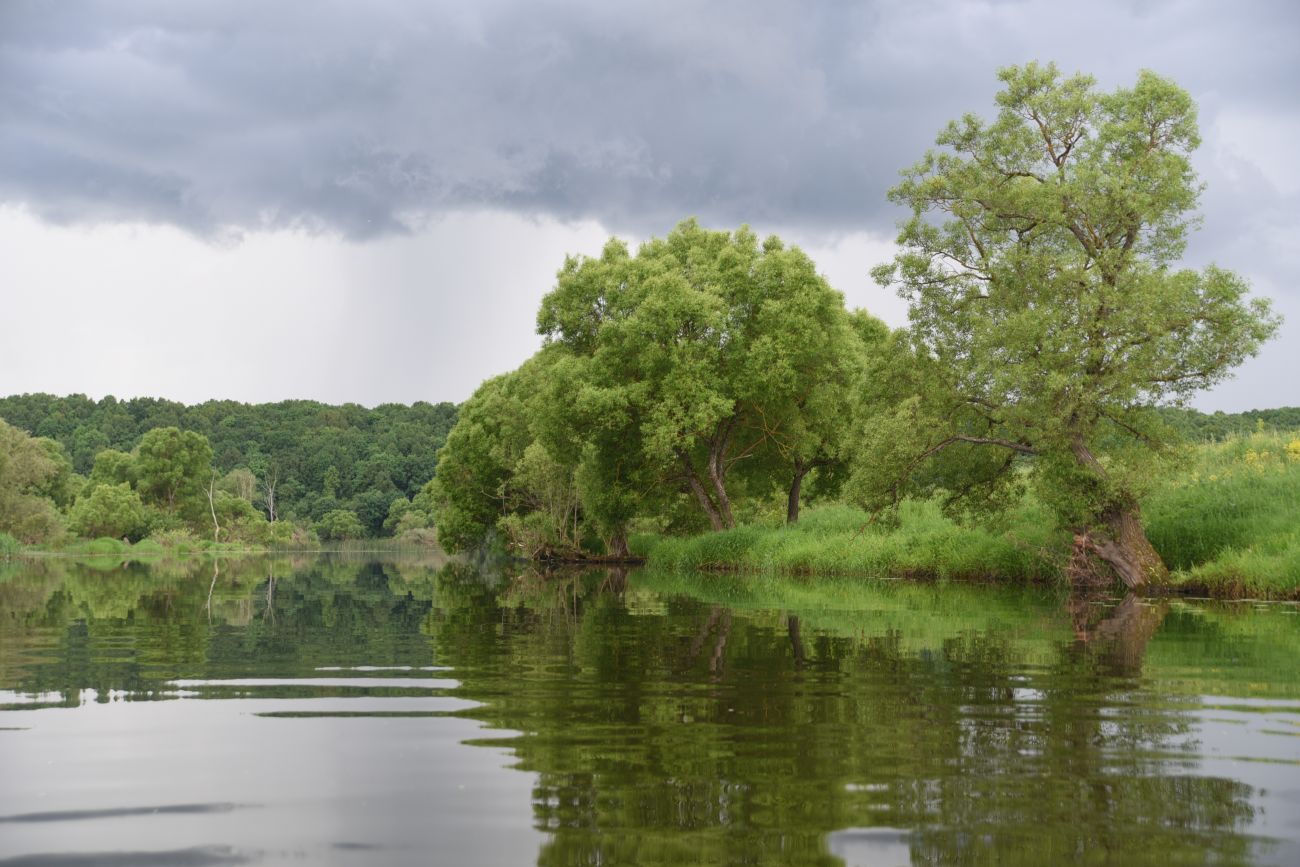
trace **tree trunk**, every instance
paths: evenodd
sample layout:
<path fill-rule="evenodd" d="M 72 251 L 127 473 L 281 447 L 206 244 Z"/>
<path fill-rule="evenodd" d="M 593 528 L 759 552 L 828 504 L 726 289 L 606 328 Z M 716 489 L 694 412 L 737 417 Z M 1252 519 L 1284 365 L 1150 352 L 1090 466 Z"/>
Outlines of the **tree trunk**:
<path fill-rule="evenodd" d="M 1086 546 L 1116 573 L 1130 590 L 1137 590 L 1153 584 L 1164 584 L 1168 578 L 1168 569 L 1146 536 L 1138 506 L 1134 503 L 1126 507 L 1115 507 L 1102 516 L 1102 528 L 1095 528 L 1086 534 Z"/>
<path fill-rule="evenodd" d="M 717 504 L 717 508 L 724 528 L 730 529 L 735 527 L 735 522 L 731 511 L 729 498 L 725 490 L 724 447 L 711 448 L 708 464 L 709 475 L 713 486 Z"/>
<path fill-rule="evenodd" d="M 1125 584 L 1130 590 L 1137 590 L 1153 584 L 1165 583 L 1169 577 L 1167 568 L 1147 537 L 1142 523 L 1140 509 L 1136 501 L 1130 499 L 1109 507 L 1089 526 L 1076 531 L 1076 555 L 1094 555 L 1107 565 Z M 1103 479 L 1107 476 L 1105 469 L 1080 438 L 1072 445 L 1072 450 L 1079 462 Z"/>
<path fill-rule="evenodd" d="M 701 482 L 689 457 L 683 452 L 679 451 L 678 455 L 684 467 L 688 483 L 697 500 L 708 517 L 710 521 L 711 528 L 716 532 L 725 528 L 720 514 Z"/>
<path fill-rule="evenodd" d="M 607 551 L 609 556 L 621 559 L 626 559 L 630 558 L 630 551 L 626 531 L 619 531 L 612 535 L 607 544 Z"/>
<path fill-rule="evenodd" d="M 278 484 L 278 469 L 267 484 L 267 504 L 270 523 L 276 522 L 277 518 L 275 502 L 275 491 Z"/>
<path fill-rule="evenodd" d="M 787 524 L 794 524 L 798 522 L 800 509 L 800 495 L 802 480 L 810 470 L 811 466 L 806 466 L 800 461 L 796 461 L 794 465 L 794 473 L 788 496 L 787 509 Z"/>
<path fill-rule="evenodd" d="M 214 543 L 219 543 L 219 537 L 220 529 L 214 503 L 216 475 L 214 470 L 207 492 L 212 519 L 214 524 Z"/>

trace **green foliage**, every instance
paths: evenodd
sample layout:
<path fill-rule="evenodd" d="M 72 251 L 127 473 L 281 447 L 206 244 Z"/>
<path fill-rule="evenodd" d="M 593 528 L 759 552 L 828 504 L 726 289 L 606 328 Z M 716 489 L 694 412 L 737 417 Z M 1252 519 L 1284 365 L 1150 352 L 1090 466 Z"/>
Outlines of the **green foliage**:
<path fill-rule="evenodd" d="M 1146 71 L 1132 88 L 1099 94 L 1088 76 L 1062 78 L 1054 66 L 1031 65 L 1002 69 L 998 116 L 990 123 L 968 114 L 939 133 L 937 149 L 906 171 L 889 198 L 911 209 L 898 238 L 902 251 L 893 263 L 877 269 L 876 278 L 909 300 L 913 348 L 922 362 L 916 403 L 886 412 L 884 422 L 914 447 L 887 466 L 862 463 L 858 488 L 889 496 L 888 476 L 908 478 L 919 458 L 951 450 L 970 472 L 952 491 L 970 492 L 1000 506 L 1013 500 L 1006 487 L 1026 475 L 1062 525 L 1085 531 L 1119 532 L 1119 515 L 1136 515 L 1136 480 L 1150 474 L 1145 462 L 1166 438 L 1150 408 L 1164 401 L 1180 402 L 1221 380 L 1276 332 L 1278 322 L 1263 299 L 1248 299 L 1246 281 L 1225 269 L 1177 270 L 1199 190 L 1189 155 L 1199 143 L 1194 106 L 1184 90 Z M 1015 455 L 1035 455 L 1033 462 L 1017 462 Z"/>
<path fill-rule="evenodd" d="M 349 501 L 352 510 L 358 517 L 361 522 L 366 536 L 377 537 L 384 533 L 384 525 L 390 509 L 393 490 L 364 490 L 357 494 Z"/>
<path fill-rule="evenodd" d="M 461 408 L 457 422 L 439 456 L 439 472 L 431 490 L 439 545 L 452 552 L 466 550 L 475 546 L 495 527 L 498 520 L 516 509 L 509 483 L 512 470 L 531 439 L 527 426 L 527 413 L 520 381 L 526 374 L 518 372 L 491 379 L 482 384 Z"/>
<path fill-rule="evenodd" d="M 631 550 L 659 568 L 739 571 L 752 574 L 800 574 L 896 577 L 997 578 L 1016 581 L 1049 579 L 1058 574 L 1072 547 L 1070 535 L 1052 530 L 1052 511 L 1027 496 L 1008 509 L 999 523 L 966 528 L 943 515 L 941 498 L 923 502 L 905 500 L 892 520 L 844 506 L 816 507 L 796 526 L 785 528 L 751 526 L 686 538 L 666 538 L 659 534 L 632 535 Z M 1257 433 L 1190 448 L 1141 502 L 1152 544 L 1175 572 L 1172 583 L 1214 596 L 1300 597 L 1300 530 L 1294 518 L 1300 511 L 1300 434 Z"/>
<path fill-rule="evenodd" d="M 70 514 L 70 528 L 76 533 L 84 537 L 102 537 L 138 539 L 144 536 L 150 528 L 146 509 L 138 493 L 126 483 L 97 485 L 87 494 L 78 499 Z"/>
<path fill-rule="evenodd" d="M 21 552 L 22 548 L 22 544 L 12 535 L 6 532 L 0 532 L 0 556 L 8 557 Z"/>
<path fill-rule="evenodd" d="M 56 538 L 63 530 L 62 521 L 51 494 L 61 496 L 66 487 L 67 463 L 46 441 L 34 439 L 21 430 L 0 419 L 0 531 L 12 535 L 24 544 L 35 544 Z"/>
<path fill-rule="evenodd" d="M 150 429 L 142 438 L 135 455 L 136 485 L 143 501 L 169 512 L 195 512 L 200 508 L 211 474 L 212 449 L 205 436 L 191 431 L 182 431 L 175 427 Z"/>
<path fill-rule="evenodd" d="M 799 483 L 823 473 L 820 491 L 833 494 L 839 483 L 833 471 L 848 453 L 849 396 L 865 376 L 867 355 L 883 344 L 888 329 L 864 313 L 849 317 L 840 294 L 828 287 L 806 255 L 772 237 L 761 243 L 750 231 L 712 232 L 686 220 L 665 239 L 653 239 L 632 256 L 621 242 L 611 239 L 598 259 L 568 258 L 539 312 L 538 323 L 548 345 L 517 371 L 484 383 L 464 406 L 440 456 L 439 476 L 426 491 L 441 544 L 451 551 L 464 550 L 500 531 L 509 549 L 530 556 L 571 555 L 594 549 L 624 556 L 628 531 L 638 517 L 651 516 L 675 523 L 684 502 L 717 527 L 734 524 L 736 516 L 765 510 L 743 499 L 772 504 L 774 491 L 793 491 L 797 507 Z"/>
<path fill-rule="evenodd" d="M 246 467 L 237 467 L 224 475 L 218 483 L 217 488 L 222 491 L 241 498 L 250 503 L 254 503 L 258 497 L 258 480 L 254 473 Z"/>
<path fill-rule="evenodd" d="M 403 527 L 403 519 L 410 515 L 413 520 L 418 520 L 412 509 L 411 501 L 402 496 L 393 500 L 389 505 L 388 511 L 383 523 L 384 534 L 390 536 L 395 535 L 403 529 L 417 525 L 409 523 Z"/>
<path fill-rule="evenodd" d="M 91 556 L 112 557 L 114 563 L 120 563 L 120 559 L 128 547 L 120 539 L 109 537 L 101 537 L 83 542 L 74 549 L 79 553 Z"/>
<path fill-rule="evenodd" d="M 1195 586 L 1202 586 L 1217 594 L 1292 597 L 1300 590 L 1300 527 L 1295 520 L 1300 511 L 1300 434 L 1255 433 L 1197 447 L 1181 469 L 1156 489 L 1143 505 L 1152 542 L 1171 565 L 1183 570 L 1176 580 Z"/>
<path fill-rule="evenodd" d="M 316 523 L 314 528 L 320 539 L 327 541 L 341 541 L 359 539 L 365 537 L 365 529 L 357 515 L 350 510 L 336 509 L 327 513 Z"/>
<path fill-rule="evenodd" d="M 611 239 L 598 259 L 567 259 L 554 290 L 543 299 L 537 326 L 552 344 L 592 363 L 579 367 L 575 426 L 586 433 L 589 492 L 629 489 L 622 502 L 609 504 L 610 524 L 627 524 L 633 501 L 667 478 L 691 494 L 715 527 L 734 525 L 728 476 L 736 469 L 742 487 L 788 486 L 816 465 L 837 459 L 843 447 L 846 397 L 861 375 L 863 331 L 855 330 L 839 293 L 830 288 L 807 256 L 772 236 L 761 243 L 746 227 L 734 232 L 706 231 L 691 219 L 678 225 L 665 239 L 651 239 L 632 257 L 623 243 Z"/>
<path fill-rule="evenodd" d="M 134 543 L 131 547 L 131 555 L 134 557 L 146 556 L 147 557 L 164 555 L 167 551 L 162 544 L 151 538 L 146 538 Z"/>
<path fill-rule="evenodd" d="M 126 483 L 134 486 L 138 479 L 137 463 L 133 455 L 113 449 L 107 449 L 94 455 L 92 468 L 87 481 L 87 488 L 92 489 L 99 485 L 110 485 Z"/>
<path fill-rule="evenodd" d="M 1255 432 L 1262 423 L 1264 429 L 1284 432 L 1300 430 L 1300 407 L 1285 407 L 1274 409 L 1251 410 L 1239 413 L 1227 413 L 1220 411 L 1205 413 L 1190 408 L 1166 407 L 1159 410 L 1162 420 L 1184 440 L 1195 442 L 1210 440 L 1218 441 Z"/>
<path fill-rule="evenodd" d="M 356 405 L 330 406 L 311 401 L 291 401 L 253 406 L 229 401 L 211 401 L 193 406 L 149 398 L 120 401 L 110 396 L 94 402 L 78 394 L 61 398 L 38 393 L 0 398 L 0 416 L 33 434 L 57 440 L 71 457 L 74 472 L 90 475 L 96 456 L 108 448 L 127 456 L 150 429 L 172 427 L 204 435 L 212 446 L 214 468 L 223 476 L 242 467 L 253 474 L 257 484 L 253 503 L 267 511 L 267 484 L 273 484 L 277 517 L 310 518 L 309 500 L 323 494 L 325 473 L 332 465 L 338 474 L 335 495 L 341 507 L 356 508 L 353 498 L 373 489 L 386 495 L 385 502 L 400 494 L 411 498 L 433 477 L 437 451 L 455 420 L 456 410 L 451 404 L 382 405 L 371 410 Z M 137 482 L 129 473 L 116 472 L 91 479 L 96 483 Z"/>
<path fill-rule="evenodd" d="M 186 528 L 159 530 L 150 533 L 148 539 L 165 549 L 171 549 L 178 553 L 186 553 L 197 545 L 201 539 L 191 530 Z"/>
<path fill-rule="evenodd" d="M 48 438 L 37 438 L 36 442 L 45 453 L 51 469 L 46 479 L 31 489 L 33 494 L 47 498 L 61 511 L 65 512 L 71 506 L 80 490 L 82 481 L 73 471 L 72 465 L 62 445 L 56 441 Z"/>

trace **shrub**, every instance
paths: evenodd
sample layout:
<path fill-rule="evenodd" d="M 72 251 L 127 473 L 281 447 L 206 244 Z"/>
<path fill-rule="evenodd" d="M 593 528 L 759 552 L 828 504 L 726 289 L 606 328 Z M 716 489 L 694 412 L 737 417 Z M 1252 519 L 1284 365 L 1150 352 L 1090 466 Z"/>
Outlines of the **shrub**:
<path fill-rule="evenodd" d="M 321 540 L 334 541 L 341 541 L 364 538 L 365 533 L 364 528 L 358 516 L 350 510 L 336 509 L 325 513 L 315 526 L 315 530 Z"/>
<path fill-rule="evenodd" d="M 140 539 L 148 529 L 148 516 L 138 494 L 126 483 L 113 485 L 105 484 L 97 485 L 90 493 L 79 498 L 70 515 L 71 530 L 83 536 Z"/>
<path fill-rule="evenodd" d="M 191 548 L 198 542 L 198 538 L 189 528 L 177 528 L 175 529 L 157 530 L 149 534 L 148 539 L 165 549 L 174 549 L 181 553 Z"/>

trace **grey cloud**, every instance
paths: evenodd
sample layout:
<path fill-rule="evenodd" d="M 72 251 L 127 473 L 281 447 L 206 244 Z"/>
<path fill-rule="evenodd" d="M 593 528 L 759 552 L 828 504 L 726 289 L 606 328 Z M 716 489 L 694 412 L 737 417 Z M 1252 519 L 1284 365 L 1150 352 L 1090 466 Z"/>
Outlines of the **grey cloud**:
<path fill-rule="evenodd" d="M 6 3 L 0 10 L 0 197 L 56 222 L 134 220 L 176 224 L 200 234 L 297 225 L 362 238 L 407 231 L 444 212 L 483 206 L 599 222 L 636 233 L 660 232 L 688 213 L 713 222 L 800 225 L 810 231 L 889 230 L 898 214 L 883 198 L 901 166 L 916 159 L 946 120 L 968 109 L 989 110 L 997 66 L 1039 57 L 1094 72 L 1108 85 L 1127 83 L 1142 66 L 1173 76 L 1207 105 L 1250 105 L 1291 118 L 1300 113 L 1300 61 L 1292 48 L 1300 16 L 1291 2 L 1261 3 L 1234 10 L 1214 2 L 1099 2 L 1077 10 L 1046 0 L 970 3 L 904 2 L 802 4 L 748 0 L 714 3 L 485 2 L 481 3 Z M 1292 202 L 1263 180 L 1251 195 L 1285 217 Z M 1215 246 L 1231 247 L 1238 225 L 1219 221 L 1205 232 Z"/>

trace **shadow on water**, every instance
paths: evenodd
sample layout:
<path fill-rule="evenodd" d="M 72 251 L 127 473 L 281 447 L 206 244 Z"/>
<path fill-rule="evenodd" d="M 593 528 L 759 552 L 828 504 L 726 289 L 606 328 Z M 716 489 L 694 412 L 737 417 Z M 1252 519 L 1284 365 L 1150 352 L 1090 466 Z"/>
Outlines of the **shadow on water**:
<path fill-rule="evenodd" d="M 250 703 L 242 716 L 281 726 L 344 726 L 349 745 L 382 747 L 400 724 L 413 738 L 459 717 L 489 727 L 463 742 L 510 752 L 515 767 L 532 775 L 531 824 L 545 835 L 535 852 L 538 864 L 831 864 L 1286 863 L 1294 844 L 1269 840 L 1300 817 L 1289 789 L 1269 801 L 1270 773 L 1300 764 L 1300 738 L 1273 736 L 1251 762 L 1224 763 L 1214 753 L 1223 731 L 1299 729 L 1298 621 L 1293 611 L 1095 597 L 1063 599 L 1047 591 L 949 585 L 759 579 L 610 570 L 506 573 L 390 560 L 264 558 L 95 570 L 47 562 L 0 581 L 0 710 L 75 708 L 87 700 L 188 698 Z M 233 810 L 236 803 L 272 801 L 250 792 L 227 801 L 6 811 L 0 822 L 14 826 Z M 122 860 L 141 853 L 20 856 L 5 863 L 232 863 L 273 861 L 256 842 L 226 838 L 234 849 L 177 848 L 172 861 Z M 314 851 L 326 863 L 402 840 L 360 838 Z M 1213 705 L 1206 695 L 1272 703 L 1240 711 Z M 408 761 L 406 799 L 426 797 Z M 0 749 L 26 725 L 1 721 Z"/>

